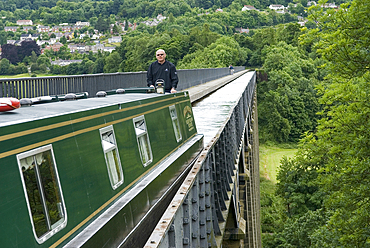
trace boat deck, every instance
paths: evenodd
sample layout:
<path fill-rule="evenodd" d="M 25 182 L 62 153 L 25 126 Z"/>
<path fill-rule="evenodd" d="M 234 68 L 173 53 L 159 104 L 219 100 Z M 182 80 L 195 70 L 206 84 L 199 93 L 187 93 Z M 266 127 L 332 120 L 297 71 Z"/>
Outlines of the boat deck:
<path fill-rule="evenodd" d="M 165 96 L 163 94 L 149 93 L 131 93 L 127 94 L 123 94 L 109 95 L 105 97 L 98 97 L 68 101 L 51 102 L 47 103 L 35 104 L 31 106 L 24 106 L 16 110 L 5 112 L 0 112 L 0 127 L 5 126 L 46 118 L 48 117 L 59 116 L 70 113 L 85 111 L 98 108 L 123 104 L 140 100 L 141 101 L 154 98 L 163 97 Z M 184 95 L 184 93 L 178 93 L 176 94 L 164 94 L 169 98 Z"/>

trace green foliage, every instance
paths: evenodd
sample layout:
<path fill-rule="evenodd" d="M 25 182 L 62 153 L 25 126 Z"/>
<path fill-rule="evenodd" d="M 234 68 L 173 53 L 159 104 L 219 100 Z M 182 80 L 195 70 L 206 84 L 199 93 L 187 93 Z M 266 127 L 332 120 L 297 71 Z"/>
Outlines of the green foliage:
<path fill-rule="evenodd" d="M 370 7 L 366 1 L 360 1 L 356 0 L 351 2 L 350 7 L 349 4 L 344 4 L 338 11 L 332 10 L 325 11 L 316 7 L 317 11 L 312 13 L 311 20 L 318 22 L 318 28 L 310 30 L 306 36 L 308 40 L 315 39 L 317 51 L 327 62 L 325 66 L 339 75 L 348 79 L 353 77 L 360 76 L 369 70 L 370 55 L 368 49 L 370 45 L 368 26 L 369 20 Z M 313 7 L 311 11 L 316 10 Z"/>
<path fill-rule="evenodd" d="M 105 58 L 104 72 L 107 73 L 109 73 L 118 72 L 120 68 L 119 69 L 120 64 L 122 61 L 121 56 L 116 52 L 112 52 L 110 55 Z"/>
<path fill-rule="evenodd" d="M 278 177 L 278 194 L 283 196 L 291 218 L 285 225 L 285 230 L 276 234 L 281 247 L 368 247 L 369 241 L 369 217 L 370 205 L 368 200 L 370 192 L 368 185 L 370 184 L 370 130 L 370 105 L 369 101 L 370 87 L 370 73 L 368 67 L 368 47 L 369 33 L 367 29 L 370 23 L 370 7 L 367 1 L 361 0 L 353 0 L 350 5 L 346 4 L 336 11 L 311 8 L 311 18 L 317 21 L 319 28 L 310 30 L 303 36 L 302 43 L 313 43 L 315 51 L 322 58 L 316 62 L 325 69 L 325 80 L 317 88 L 320 94 L 320 102 L 323 106 L 315 132 L 307 133 L 300 143 L 299 153 L 293 160 L 283 162 Z"/>
<path fill-rule="evenodd" d="M 316 113 L 319 109 L 315 88 L 317 72 L 311 59 L 305 59 L 298 49 L 298 48 L 288 45 L 284 42 L 280 42 L 275 46 L 266 46 L 262 51 L 263 68 L 269 75 L 268 81 L 259 82 L 258 100 L 259 98 L 259 127 L 262 140 L 274 140 L 278 142 L 296 142 L 305 131 L 315 129 L 317 117 Z"/>
<path fill-rule="evenodd" d="M 275 247 L 279 247 L 284 248 L 288 247 L 295 248 L 312 247 L 313 240 L 313 236 L 318 228 L 325 224 L 328 218 L 326 212 L 322 210 L 317 210 L 315 211 L 307 211 L 305 214 L 298 218 L 291 218 L 285 223 L 283 231 L 275 236 Z"/>
<path fill-rule="evenodd" d="M 279 196 L 275 195 L 275 185 L 271 181 L 264 178 L 265 177 L 260 177 L 261 207 L 261 224 L 263 233 L 272 233 L 277 230 L 281 230 L 283 226 L 286 219 L 284 215 L 285 210 L 283 205 L 282 200 Z"/>
<path fill-rule="evenodd" d="M 222 37 L 218 39 L 218 40 L 202 50 L 198 50 L 194 53 L 189 54 L 185 56 L 182 62 L 180 62 L 178 68 L 188 69 L 195 68 L 209 68 L 226 67 L 231 64 L 240 64 L 241 61 L 245 61 L 247 58 L 247 52 L 243 50 L 235 40 L 231 38 L 227 37 Z"/>

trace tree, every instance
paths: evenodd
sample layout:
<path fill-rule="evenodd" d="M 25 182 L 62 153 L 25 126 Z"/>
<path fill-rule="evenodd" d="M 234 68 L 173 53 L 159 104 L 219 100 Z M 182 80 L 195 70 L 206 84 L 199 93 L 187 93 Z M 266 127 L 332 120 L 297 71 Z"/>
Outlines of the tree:
<path fill-rule="evenodd" d="M 100 15 L 96 23 L 95 28 L 99 30 L 99 31 L 104 33 L 106 31 L 109 29 L 109 20 L 105 19 Z"/>
<path fill-rule="evenodd" d="M 369 33 L 367 28 L 370 24 L 370 7 L 367 1 L 361 0 L 354 0 L 350 4 L 345 4 L 336 11 L 311 8 L 312 14 L 310 18 L 317 21 L 319 28 L 310 30 L 303 38 L 304 43 L 314 41 L 317 52 L 325 61 L 323 67 L 329 71 L 325 81 L 317 87 L 321 96 L 320 99 L 323 109 L 320 113 L 321 118 L 315 132 L 307 133 L 300 146 L 299 153 L 292 166 L 285 171 L 280 179 L 284 180 L 284 175 L 295 175 L 289 185 L 305 186 L 301 182 L 309 175 L 313 176 L 317 172 L 317 179 L 311 178 L 310 183 L 319 187 L 319 192 L 324 195 L 323 208 L 328 219 L 310 235 L 311 247 L 368 247 L 368 237 L 370 204 L 368 200 L 370 192 L 370 132 L 370 105 L 369 101 L 370 87 L 370 74 L 368 66 L 369 55 L 367 51 L 369 46 Z M 306 168 L 305 173 L 297 173 L 299 168 Z M 302 200 L 299 206 L 303 207 L 307 202 Z M 289 189 L 282 181 L 282 189 Z M 285 237 L 290 234 L 286 233 Z"/>
<path fill-rule="evenodd" d="M 33 51 L 38 57 L 41 53 L 40 48 L 36 43 L 37 42 L 32 40 L 32 41 L 25 40 L 21 42 L 21 46 L 18 49 L 18 56 L 20 60 L 24 60 L 22 59 L 27 56 L 31 56 Z"/>
<path fill-rule="evenodd" d="M 318 118 L 315 113 L 319 111 L 319 106 L 315 88 L 317 73 L 313 61 L 309 59 L 304 59 L 304 55 L 300 52 L 298 48 L 288 45 L 284 42 L 280 42 L 275 46 L 269 46 L 264 48 L 261 53 L 261 58 L 264 62 L 263 67 L 265 72 L 268 73 L 269 79 L 260 83 L 258 92 L 259 106 L 259 122 L 260 136 L 261 140 L 274 140 L 278 142 L 297 142 L 303 133 L 309 130 L 314 130 Z"/>
<path fill-rule="evenodd" d="M 110 73 L 117 72 L 119 71 L 119 67 L 122 60 L 120 56 L 117 52 L 112 52 L 110 55 L 105 58 L 104 72 L 106 73 Z"/>
<path fill-rule="evenodd" d="M 20 61 L 21 61 L 18 57 L 18 52 L 16 46 L 11 44 L 5 44 L 3 45 L 2 46 L 2 51 L 1 58 L 4 59 L 4 58 L 8 60 L 8 62 L 13 63 L 11 64 L 16 64 Z"/>
<path fill-rule="evenodd" d="M 37 60 L 36 62 L 39 66 L 43 65 L 47 66 L 51 66 L 51 64 L 50 60 L 47 56 L 43 54 L 44 55 L 40 55 Z"/>
<path fill-rule="evenodd" d="M 8 59 L 4 58 L 3 57 L 0 61 L 0 75 L 7 75 L 9 74 L 10 64 Z"/>
<path fill-rule="evenodd" d="M 370 21 L 368 17 L 370 10 L 370 6 L 362 0 L 354 0 L 349 7 L 349 3 L 343 5 L 338 11 L 329 9 L 325 11 L 316 7 L 312 7 L 310 11 L 314 11 L 310 17 L 310 19 L 316 22 L 318 26 L 316 29 L 312 29 L 304 36 L 305 40 L 309 41 L 315 37 L 319 37 L 316 44 L 318 51 L 329 63 L 326 65 L 330 70 L 339 72 L 340 75 L 348 79 L 362 75 L 369 70 L 370 54 L 368 50 L 370 43 L 367 25 Z"/>
<path fill-rule="evenodd" d="M 60 39 L 60 43 L 65 44 L 67 43 L 67 38 L 64 36 L 63 35 Z"/>
<path fill-rule="evenodd" d="M 232 38 L 228 37 L 222 37 L 218 39 L 218 40 L 202 50 L 198 50 L 193 53 L 188 54 L 184 56 L 183 60 L 179 64 L 178 68 L 187 68 L 185 69 L 194 68 L 202 68 L 223 67 L 227 67 L 231 64 L 235 65 L 238 64 L 242 64 L 246 61 L 247 57 L 247 53 L 244 49 L 240 48 L 239 44 Z"/>
<path fill-rule="evenodd" d="M 94 68 L 93 73 L 103 73 L 104 71 L 104 58 L 101 57 L 96 60 Z"/>
<path fill-rule="evenodd" d="M 0 30 L 0 45 L 3 45 L 7 43 L 7 34 L 6 32 L 2 30 L 1 32 Z"/>

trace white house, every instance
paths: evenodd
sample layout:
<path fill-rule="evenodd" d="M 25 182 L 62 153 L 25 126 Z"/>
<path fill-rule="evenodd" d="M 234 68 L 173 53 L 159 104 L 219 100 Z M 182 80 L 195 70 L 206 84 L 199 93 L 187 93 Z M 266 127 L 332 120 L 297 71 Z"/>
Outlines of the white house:
<path fill-rule="evenodd" d="M 331 3 L 326 3 L 321 6 L 321 7 L 326 8 L 337 8 L 339 7 L 335 5 L 335 2 Z"/>
<path fill-rule="evenodd" d="M 158 14 L 156 19 L 159 21 L 162 21 L 167 18 L 161 14 Z"/>
<path fill-rule="evenodd" d="M 48 43 L 48 41 L 44 40 L 37 40 L 36 43 L 37 45 L 42 46 L 44 44 Z"/>
<path fill-rule="evenodd" d="M 23 29 L 25 32 L 30 31 L 28 30 L 33 30 L 33 27 L 31 26 L 24 26 Z"/>
<path fill-rule="evenodd" d="M 27 39 L 29 39 L 33 36 L 30 34 L 21 34 L 20 39 L 20 41 L 23 41 Z"/>
<path fill-rule="evenodd" d="M 4 29 L 7 33 L 9 31 L 16 32 L 18 28 L 17 26 L 8 26 L 4 27 Z"/>
<path fill-rule="evenodd" d="M 16 24 L 19 25 L 23 25 L 32 26 L 33 24 L 32 20 L 17 20 Z"/>
<path fill-rule="evenodd" d="M 113 36 L 110 38 L 108 38 L 108 43 L 118 43 L 122 42 L 122 37 L 120 36 Z"/>
<path fill-rule="evenodd" d="M 76 24 L 76 26 L 90 26 L 90 23 L 89 22 L 85 22 L 77 21 Z"/>
<path fill-rule="evenodd" d="M 39 25 L 38 30 L 37 28 L 38 32 L 49 32 L 50 31 L 50 27 L 49 26 L 45 26 Z"/>
<path fill-rule="evenodd" d="M 115 50 L 115 47 L 104 47 L 104 50 L 102 51 L 109 52 L 110 52 L 110 53 Z"/>
<path fill-rule="evenodd" d="M 283 10 L 286 8 L 282 5 L 274 4 L 272 4 L 268 7 L 272 10 L 276 10 L 275 11 L 279 10 Z"/>
<path fill-rule="evenodd" d="M 52 61 L 51 64 L 54 65 L 64 66 L 68 65 L 72 63 L 80 63 L 83 61 L 81 60 L 63 60 L 59 59 L 59 60 Z"/>
<path fill-rule="evenodd" d="M 244 8 L 243 6 L 242 11 L 253 10 L 257 10 L 254 6 L 248 5 L 244 5 Z"/>

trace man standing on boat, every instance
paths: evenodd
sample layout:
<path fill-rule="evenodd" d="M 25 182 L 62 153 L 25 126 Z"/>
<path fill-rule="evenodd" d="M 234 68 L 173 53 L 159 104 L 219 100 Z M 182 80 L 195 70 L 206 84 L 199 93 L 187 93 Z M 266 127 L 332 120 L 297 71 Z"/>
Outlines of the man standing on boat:
<path fill-rule="evenodd" d="M 178 78 L 176 68 L 171 62 L 165 60 L 166 56 L 166 52 L 162 49 L 160 49 L 156 51 L 156 57 L 157 61 L 153 62 L 149 67 L 147 73 L 147 81 L 148 87 L 156 87 L 156 84 L 160 82 L 164 83 L 165 92 L 172 93 L 177 93 L 176 89 L 178 82 Z"/>

